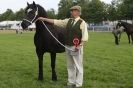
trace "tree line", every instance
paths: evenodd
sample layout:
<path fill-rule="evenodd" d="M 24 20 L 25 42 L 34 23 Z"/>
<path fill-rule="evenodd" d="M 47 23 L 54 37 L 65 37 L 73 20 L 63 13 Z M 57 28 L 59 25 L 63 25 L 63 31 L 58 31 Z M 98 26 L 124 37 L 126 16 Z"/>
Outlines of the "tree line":
<path fill-rule="evenodd" d="M 19 11 L 15 12 L 14 13 L 11 9 L 7 9 L 4 13 L 0 14 L 0 21 L 7 21 L 5 20 L 15 21 L 13 20 L 19 21 L 23 20 L 23 19 L 25 15 L 25 9 L 21 8 Z M 49 9 L 51 10 L 47 10 L 47 14 L 52 18 L 58 18 L 56 16 L 58 15 L 55 14 L 55 10 L 53 9 Z"/>
<path fill-rule="evenodd" d="M 59 4 L 58 5 L 58 11 L 57 15 L 54 9 L 47 10 L 47 11 L 49 18 L 56 18 L 60 19 L 69 18 L 70 16 L 70 10 L 69 8 L 75 5 L 80 5 L 82 8 L 82 15 L 81 17 L 86 21 L 90 23 L 98 23 L 104 21 L 111 20 L 109 21 L 122 20 L 133 20 L 133 0 L 112 0 L 111 4 L 108 4 L 103 2 L 99 0 L 60 0 Z M 25 12 L 24 9 L 20 9 L 19 11 L 15 12 L 14 13 L 11 9 L 7 9 L 7 11 L 1 14 L 0 17 L 0 21 L 9 20 L 22 20 L 24 16 Z"/>
<path fill-rule="evenodd" d="M 19 11 L 15 12 L 14 13 L 11 9 L 7 9 L 5 12 L 0 15 L 0 21 L 11 20 L 11 21 L 14 20 L 18 20 L 19 21 L 23 19 L 25 13 L 23 12 L 25 12 L 24 9 L 20 9 Z"/>

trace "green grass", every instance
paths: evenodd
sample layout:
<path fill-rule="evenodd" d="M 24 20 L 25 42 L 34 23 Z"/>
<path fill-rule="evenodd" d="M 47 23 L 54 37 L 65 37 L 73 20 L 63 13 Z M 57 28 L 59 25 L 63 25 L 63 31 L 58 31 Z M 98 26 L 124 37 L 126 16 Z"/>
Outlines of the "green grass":
<path fill-rule="evenodd" d="M 52 82 L 51 80 L 51 76 L 50 59 L 49 54 L 45 54 L 44 59 L 44 81 L 40 82 L 41 81 L 37 81 L 38 65 L 38 60 L 35 52 L 35 48 L 33 43 L 33 39 L 34 33 L 25 33 L 22 35 L 15 35 L 17 34 L 11 32 L 3 33 L 1 31 L 0 36 L 0 88 L 67 88 L 66 84 L 67 82 L 67 78 L 66 59 L 65 54 L 58 54 L 57 57 L 57 62 L 56 69 L 58 77 L 58 81 L 56 82 Z M 83 88 L 133 88 L 133 44 L 128 45 L 127 41 L 127 38 L 125 34 L 122 37 L 121 45 L 117 46 L 114 43 L 114 38 L 112 34 L 110 33 L 89 33 L 90 37 L 89 41 L 85 44 L 84 51 L 84 83 Z"/>

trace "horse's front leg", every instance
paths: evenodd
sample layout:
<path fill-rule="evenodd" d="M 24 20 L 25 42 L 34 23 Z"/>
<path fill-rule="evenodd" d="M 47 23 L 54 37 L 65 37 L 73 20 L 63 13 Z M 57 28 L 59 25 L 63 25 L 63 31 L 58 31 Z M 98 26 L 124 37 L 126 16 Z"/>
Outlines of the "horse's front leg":
<path fill-rule="evenodd" d="M 38 58 L 39 63 L 39 67 L 38 80 L 43 80 L 43 56 L 44 52 L 42 50 L 38 49 L 36 49 L 36 51 Z"/>
<path fill-rule="evenodd" d="M 119 35 L 119 43 L 121 39 L 121 32 Z"/>
<path fill-rule="evenodd" d="M 115 44 L 118 45 L 119 45 L 118 36 L 114 35 L 115 39 Z"/>
<path fill-rule="evenodd" d="M 128 34 L 129 45 L 131 43 L 130 38 L 130 34 Z"/>
<path fill-rule="evenodd" d="M 51 53 L 51 62 L 52 74 L 52 79 L 53 81 L 57 81 L 57 77 L 55 69 L 56 61 L 56 53 Z"/>
<path fill-rule="evenodd" d="M 133 45 L 133 34 L 131 34 L 132 42 Z"/>

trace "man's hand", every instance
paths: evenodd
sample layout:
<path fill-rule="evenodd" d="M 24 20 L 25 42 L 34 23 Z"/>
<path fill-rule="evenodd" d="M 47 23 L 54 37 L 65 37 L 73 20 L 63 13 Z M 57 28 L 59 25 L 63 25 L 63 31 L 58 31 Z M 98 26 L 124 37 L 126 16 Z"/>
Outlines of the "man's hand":
<path fill-rule="evenodd" d="M 78 52 L 82 46 L 83 45 L 77 45 L 79 46 L 75 47 L 75 52 Z"/>
<path fill-rule="evenodd" d="M 41 17 L 39 17 L 38 20 L 43 21 L 45 21 L 45 18 Z"/>
<path fill-rule="evenodd" d="M 83 41 L 81 41 L 80 46 L 83 46 L 85 42 Z"/>
<path fill-rule="evenodd" d="M 50 19 L 42 17 L 39 17 L 38 20 L 43 21 L 44 21 L 54 24 L 54 19 Z"/>

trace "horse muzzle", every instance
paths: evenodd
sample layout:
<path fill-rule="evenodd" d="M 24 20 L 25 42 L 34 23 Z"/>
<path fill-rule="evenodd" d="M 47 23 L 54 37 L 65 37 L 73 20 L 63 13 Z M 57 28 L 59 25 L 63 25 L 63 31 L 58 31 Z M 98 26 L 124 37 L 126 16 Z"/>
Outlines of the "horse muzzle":
<path fill-rule="evenodd" d="M 29 28 L 27 27 L 31 25 L 31 23 L 24 20 L 23 20 L 21 24 L 21 27 L 24 29 Z"/>

